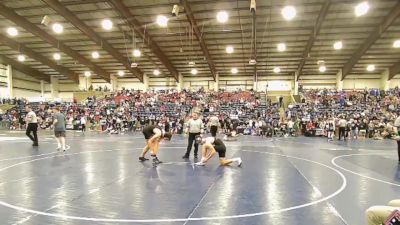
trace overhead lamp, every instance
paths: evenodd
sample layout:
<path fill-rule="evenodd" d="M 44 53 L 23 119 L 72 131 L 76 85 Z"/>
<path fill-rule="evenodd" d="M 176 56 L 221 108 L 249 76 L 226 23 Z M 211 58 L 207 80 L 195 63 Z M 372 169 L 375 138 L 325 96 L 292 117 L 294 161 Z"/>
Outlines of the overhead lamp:
<path fill-rule="evenodd" d="M 400 39 L 399 39 L 395 41 L 394 40 L 393 47 L 396 48 L 400 48 Z"/>
<path fill-rule="evenodd" d="M 93 51 L 92 54 L 92 58 L 97 59 L 98 59 L 100 55 L 99 54 L 97 51 Z"/>
<path fill-rule="evenodd" d="M 59 59 L 60 61 L 61 57 L 60 53 L 54 53 L 53 56 L 54 59 L 58 61 Z"/>
<path fill-rule="evenodd" d="M 189 62 L 188 63 L 189 66 L 194 66 L 195 64 L 195 62 L 193 61 L 191 61 Z"/>
<path fill-rule="evenodd" d="M 367 1 L 366 1 L 359 3 L 355 8 L 355 15 L 358 17 L 365 15 L 368 11 L 370 6 L 369 5 Z"/>
<path fill-rule="evenodd" d="M 295 7 L 291 6 L 286 6 L 282 9 L 281 13 L 284 19 L 288 21 L 292 20 L 296 15 L 296 11 Z"/>
<path fill-rule="evenodd" d="M 120 72 L 119 70 L 117 74 L 119 75 L 117 76 L 124 76 L 125 75 L 124 71 L 120 70 Z"/>
<path fill-rule="evenodd" d="M 157 24 L 161 27 L 167 27 L 168 23 L 168 18 L 166 16 L 162 15 L 158 15 L 157 18 Z"/>
<path fill-rule="evenodd" d="M 153 72 L 153 74 L 157 76 L 160 75 L 160 71 L 157 69 L 156 68 Z"/>
<path fill-rule="evenodd" d="M 102 20 L 101 24 L 104 30 L 111 30 L 113 26 L 113 22 L 109 19 L 106 19 Z"/>
<path fill-rule="evenodd" d="M 91 76 L 91 72 L 89 71 L 85 71 L 84 74 L 85 77 L 90 77 Z"/>
<path fill-rule="evenodd" d="M 339 50 L 343 48 L 343 45 L 342 41 L 336 41 L 333 46 L 335 50 Z"/>
<path fill-rule="evenodd" d="M 131 64 L 131 68 L 135 68 L 139 65 L 138 64 L 134 62 L 132 63 Z"/>
<path fill-rule="evenodd" d="M 217 13 L 217 18 L 218 22 L 222 23 L 226 23 L 228 21 L 229 17 L 228 13 L 225 11 L 221 11 Z"/>
<path fill-rule="evenodd" d="M 54 23 L 52 26 L 53 31 L 58 34 L 62 33 L 63 31 L 63 27 L 62 25 L 58 23 Z"/>
<path fill-rule="evenodd" d="M 237 74 L 238 73 L 238 69 L 236 68 L 232 68 L 231 71 L 232 74 Z"/>
<path fill-rule="evenodd" d="M 133 52 L 133 56 L 136 57 L 140 57 L 141 55 L 141 51 L 138 49 L 134 49 Z"/>
<path fill-rule="evenodd" d="M 276 73 L 280 73 L 281 70 L 280 67 L 274 67 L 273 72 Z"/>
<path fill-rule="evenodd" d="M 24 62 L 26 58 L 25 57 L 24 55 L 18 55 L 17 59 L 19 60 L 17 61 Z"/>
<path fill-rule="evenodd" d="M 249 61 L 249 65 L 254 65 L 258 62 L 254 59 L 250 59 Z"/>
<path fill-rule="evenodd" d="M 326 67 L 325 65 L 321 65 L 319 68 L 319 71 L 323 73 L 325 72 L 327 68 Z"/>
<path fill-rule="evenodd" d="M 172 16 L 177 17 L 178 17 L 180 10 L 179 4 L 178 6 L 176 3 L 173 7 L 172 12 L 171 11 Z"/>
<path fill-rule="evenodd" d="M 375 65 L 369 64 L 371 65 L 368 65 L 366 69 L 368 70 L 366 71 L 373 72 L 375 69 Z"/>
<path fill-rule="evenodd" d="M 233 46 L 227 46 L 226 48 L 226 52 L 229 54 L 231 54 L 235 51 L 234 50 Z"/>
<path fill-rule="evenodd" d="M 277 50 L 281 52 L 285 51 L 286 50 L 286 46 L 285 43 L 279 43 L 277 46 Z"/>
<path fill-rule="evenodd" d="M 18 30 L 14 27 L 9 27 L 7 30 L 8 35 L 14 37 L 18 35 Z"/>
<path fill-rule="evenodd" d="M 191 74 L 196 75 L 198 73 L 197 69 L 192 69 L 191 72 Z"/>

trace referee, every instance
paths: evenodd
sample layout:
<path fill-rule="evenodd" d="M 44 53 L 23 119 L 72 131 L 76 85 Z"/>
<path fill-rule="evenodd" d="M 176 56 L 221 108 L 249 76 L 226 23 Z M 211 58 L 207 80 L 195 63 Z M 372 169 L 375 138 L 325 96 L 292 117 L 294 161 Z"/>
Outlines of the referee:
<path fill-rule="evenodd" d="M 200 134 L 203 133 L 204 126 L 202 120 L 198 118 L 198 114 L 197 113 L 193 113 L 192 115 L 192 119 L 189 120 L 187 124 L 186 133 L 188 133 L 189 134 L 188 139 L 188 145 L 187 150 L 185 154 L 182 158 L 184 159 L 188 159 L 189 158 L 193 143 L 194 143 L 194 158 L 197 159 L 198 157 L 198 149 L 199 145 L 195 142 L 195 137 Z"/>
<path fill-rule="evenodd" d="M 219 123 L 219 119 L 216 115 L 215 113 L 214 115 L 210 117 L 209 122 L 210 130 L 212 137 L 216 137 L 218 129 Z"/>
<path fill-rule="evenodd" d="M 26 108 L 27 115 L 26 116 L 26 120 L 25 118 L 27 125 L 26 134 L 33 142 L 33 146 L 37 147 L 38 145 L 37 128 L 38 130 L 38 122 L 36 114 L 32 110 L 31 106 L 28 105 Z M 33 133 L 33 136 L 30 134 Z"/>

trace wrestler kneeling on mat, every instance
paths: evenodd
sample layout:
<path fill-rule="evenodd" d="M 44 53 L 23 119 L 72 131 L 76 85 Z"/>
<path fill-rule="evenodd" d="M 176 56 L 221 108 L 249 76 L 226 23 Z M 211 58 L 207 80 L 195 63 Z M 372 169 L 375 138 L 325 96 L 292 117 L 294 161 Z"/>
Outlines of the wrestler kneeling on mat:
<path fill-rule="evenodd" d="M 139 160 L 143 162 L 149 159 L 145 158 L 145 154 L 150 150 L 151 150 L 151 157 L 153 158 L 153 162 L 154 164 L 163 163 L 158 159 L 157 155 L 159 148 L 159 144 L 162 140 L 166 140 L 170 141 L 172 137 L 172 133 L 166 132 L 159 127 L 157 126 L 152 125 L 148 126 L 143 129 L 143 133 L 147 143 L 142 152 L 139 158 Z"/>
<path fill-rule="evenodd" d="M 204 166 L 217 152 L 219 156 L 220 165 L 223 166 L 227 166 L 234 162 L 236 162 L 240 168 L 242 164 L 242 162 L 241 158 L 226 159 L 225 157 L 226 151 L 226 147 L 221 139 L 220 139 L 213 137 L 203 138 L 199 135 L 197 135 L 195 140 L 199 145 L 202 144 L 202 158 L 200 162 L 194 164 L 198 166 Z"/>
<path fill-rule="evenodd" d="M 237 141 L 239 136 L 236 132 L 237 131 L 231 131 L 227 133 L 226 133 L 223 139 L 225 141 Z"/>

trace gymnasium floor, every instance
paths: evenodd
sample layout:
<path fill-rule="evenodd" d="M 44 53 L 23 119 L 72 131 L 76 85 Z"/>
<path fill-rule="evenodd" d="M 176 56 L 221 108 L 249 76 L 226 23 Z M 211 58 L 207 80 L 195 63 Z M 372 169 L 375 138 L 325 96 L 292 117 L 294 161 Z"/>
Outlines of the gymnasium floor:
<path fill-rule="evenodd" d="M 297 224 L 312 225 L 316 224 L 333 225 L 341 224 L 358 225 L 365 224 L 364 210 L 373 204 L 383 204 L 400 196 L 400 170 L 397 162 L 396 143 L 390 140 L 377 141 L 367 140 L 329 143 L 323 138 L 294 138 L 262 139 L 258 137 L 242 136 L 238 142 L 228 142 L 227 157 L 243 157 L 243 167 L 220 167 L 216 158 L 206 167 L 194 167 L 193 162 L 180 159 L 185 150 L 186 142 L 185 137 L 175 136 L 172 141 L 161 146 L 160 157 L 165 163 L 153 168 L 151 162 L 140 163 L 137 159 L 144 142 L 141 134 L 117 135 L 100 135 L 68 133 L 67 144 L 71 147 L 65 154 L 55 152 L 55 142 L 48 131 L 40 134 L 40 148 L 34 149 L 22 132 L 1 132 L 0 138 L 0 224 L 32 224 L 37 225 L 52 224 L 129 224 L 214 225 Z"/>

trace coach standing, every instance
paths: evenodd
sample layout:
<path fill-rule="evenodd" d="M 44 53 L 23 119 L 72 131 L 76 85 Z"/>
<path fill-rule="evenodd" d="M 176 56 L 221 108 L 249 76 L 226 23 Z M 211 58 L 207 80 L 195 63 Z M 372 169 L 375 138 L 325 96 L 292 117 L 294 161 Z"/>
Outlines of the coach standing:
<path fill-rule="evenodd" d="M 195 137 L 200 134 L 203 133 L 204 126 L 202 120 L 198 118 L 198 114 L 197 113 L 193 113 L 192 115 L 192 119 L 189 120 L 187 124 L 186 133 L 188 133 L 188 145 L 187 150 L 185 154 L 182 158 L 187 159 L 189 158 L 193 143 L 194 143 L 194 158 L 197 159 L 198 157 L 198 145 L 195 141 Z"/>
<path fill-rule="evenodd" d="M 210 117 L 209 122 L 210 129 L 211 135 L 212 137 L 216 137 L 218 129 L 219 123 L 219 119 L 216 115 L 215 113 L 214 115 Z"/>
<path fill-rule="evenodd" d="M 37 121 L 37 117 L 34 111 L 33 113 L 31 106 L 28 105 L 26 108 L 27 116 L 26 114 L 26 119 L 25 119 L 27 124 L 26 135 L 33 141 L 33 145 L 31 146 L 38 146 L 38 141 L 37 132 L 38 126 Z M 30 134 L 33 133 L 33 136 Z"/>

